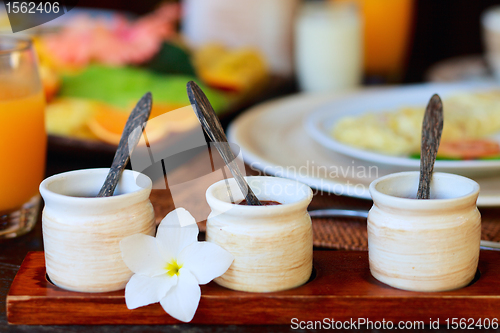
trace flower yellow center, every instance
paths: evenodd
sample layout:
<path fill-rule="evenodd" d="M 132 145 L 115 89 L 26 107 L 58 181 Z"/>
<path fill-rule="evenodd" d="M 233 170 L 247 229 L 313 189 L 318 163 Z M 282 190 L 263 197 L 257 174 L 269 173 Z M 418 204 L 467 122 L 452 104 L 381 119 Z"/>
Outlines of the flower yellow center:
<path fill-rule="evenodd" d="M 165 268 L 167 270 L 167 274 L 172 277 L 175 275 L 179 275 L 179 271 L 182 267 L 182 265 L 179 265 L 176 260 L 173 260 L 167 264 Z"/>

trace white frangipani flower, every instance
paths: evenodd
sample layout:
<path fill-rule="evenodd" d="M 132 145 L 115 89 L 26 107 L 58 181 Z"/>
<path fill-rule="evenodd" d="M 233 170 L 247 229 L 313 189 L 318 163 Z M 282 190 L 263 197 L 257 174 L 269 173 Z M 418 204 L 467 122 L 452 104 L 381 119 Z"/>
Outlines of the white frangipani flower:
<path fill-rule="evenodd" d="M 192 215 L 183 208 L 178 208 L 167 215 L 159 225 L 156 237 L 141 234 L 137 234 L 127 237 L 120 242 L 120 246 L 124 262 L 134 274 L 126 285 L 125 296 L 127 307 L 131 309 L 158 302 L 168 314 L 177 319 L 186 322 L 191 321 L 196 311 L 201 295 L 201 290 L 199 286 L 209 282 L 213 279 L 224 274 L 235 259 L 230 253 L 214 243 L 197 241 L 199 230 Z M 186 226 L 181 228 L 181 224 Z"/>

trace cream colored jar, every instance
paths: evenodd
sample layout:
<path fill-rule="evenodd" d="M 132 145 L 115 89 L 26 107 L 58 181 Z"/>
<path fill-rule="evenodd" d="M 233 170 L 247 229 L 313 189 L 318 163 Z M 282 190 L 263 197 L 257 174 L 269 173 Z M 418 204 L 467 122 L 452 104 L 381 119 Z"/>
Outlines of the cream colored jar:
<path fill-rule="evenodd" d="M 246 177 L 248 183 L 260 200 L 278 201 L 283 205 L 268 206 L 244 206 L 231 203 L 225 180 L 216 183 L 209 187 L 206 194 L 207 201 L 212 210 L 208 218 L 206 236 L 208 241 L 216 243 L 231 253 L 236 258 L 225 274 L 214 280 L 219 284 L 230 289 L 254 292 L 268 292 L 289 289 L 302 285 L 309 279 L 312 270 L 313 245 L 311 220 L 307 208 L 312 198 L 312 191 L 307 185 L 291 180 L 274 177 Z M 235 179 L 228 179 L 235 202 L 241 201 L 244 197 L 236 187 Z"/>
<path fill-rule="evenodd" d="M 370 184 L 370 191 L 374 204 L 368 215 L 368 230 L 369 262 L 372 275 L 380 281 L 397 288 L 415 291 L 441 291 L 457 289 L 466 286 L 475 276 L 478 262 L 481 231 L 481 216 L 475 205 L 479 192 L 479 185 L 472 180 L 461 176 L 443 173 L 434 173 L 431 185 L 431 200 L 416 200 L 419 172 L 404 172 L 381 177 Z"/>
<path fill-rule="evenodd" d="M 149 199 L 152 183 L 148 177 L 135 171 L 125 170 L 119 182 L 114 196 L 103 198 L 95 197 L 103 183 L 109 169 L 87 169 L 58 174 L 44 180 L 40 186 L 40 192 L 45 202 L 42 219 L 44 247 L 47 273 L 53 283 L 60 287 L 70 290 L 84 292 L 105 292 L 123 289 L 133 273 L 127 267 L 122 259 L 119 244 L 120 240 L 130 235 L 138 233 L 154 235 L 155 231 L 154 211 Z"/>

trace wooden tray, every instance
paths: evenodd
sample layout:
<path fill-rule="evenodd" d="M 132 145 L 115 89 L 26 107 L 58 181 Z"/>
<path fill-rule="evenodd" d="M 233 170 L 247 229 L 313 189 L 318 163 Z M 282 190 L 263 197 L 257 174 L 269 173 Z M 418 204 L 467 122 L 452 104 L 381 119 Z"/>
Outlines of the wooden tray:
<path fill-rule="evenodd" d="M 468 286 L 456 291 L 433 293 L 410 292 L 395 289 L 377 281 L 369 274 L 368 252 L 342 251 L 314 251 L 315 276 L 306 284 L 293 290 L 271 293 L 247 293 L 228 290 L 213 283 L 203 286 L 200 304 L 192 323 L 207 324 L 290 324 L 293 317 L 307 322 L 330 318 L 340 321 L 363 318 L 373 321 L 422 321 L 427 324 L 438 319 L 443 325 L 446 319 L 452 318 L 491 319 L 500 317 L 500 252 L 482 251 L 479 264 L 480 277 Z M 56 287 L 46 280 L 43 252 L 29 252 L 11 286 L 7 299 L 7 313 L 9 324 L 176 324 L 176 320 L 165 313 L 158 303 L 133 310 L 126 309 L 123 290 L 109 293 L 84 293 L 70 292 Z"/>

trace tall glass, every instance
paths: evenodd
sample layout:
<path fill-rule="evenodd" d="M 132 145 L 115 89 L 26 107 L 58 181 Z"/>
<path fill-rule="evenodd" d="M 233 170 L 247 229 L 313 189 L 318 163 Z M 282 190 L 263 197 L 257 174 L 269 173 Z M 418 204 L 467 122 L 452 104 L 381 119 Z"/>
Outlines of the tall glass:
<path fill-rule="evenodd" d="M 367 76 L 380 77 L 384 79 L 388 82 L 396 82 L 401 80 L 404 70 L 405 64 L 410 46 L 414 4 L 415 0 L 333 0 L 337 2 L 347 2 L 356 3 L 360 8 L 364 22 L 364 52 L 365 72 Z"/>
<path fill-rule="evenodd" d="M 350 90 L 361 84 L 362 76 L 363 57 L 362 52 L 362 26 L 356 6 L 332 3 L 312 2 L 303 5 L 299 14 L 295 28 L 295 56 L 297 77 L 301 90 L 310 92 Z"/>
<path fill-rule="evenodd" d="M 26 39 L 0 35 L 0 239 L 11 238 L 27 233 L 35 226 L 39 210 L 40 200 L 38 187 L 44 175 L 47 139 L 44 122 L 44 116 L 45 100 L 41 83 L 38 72 L 37 58 L 30 40 Z"/>

